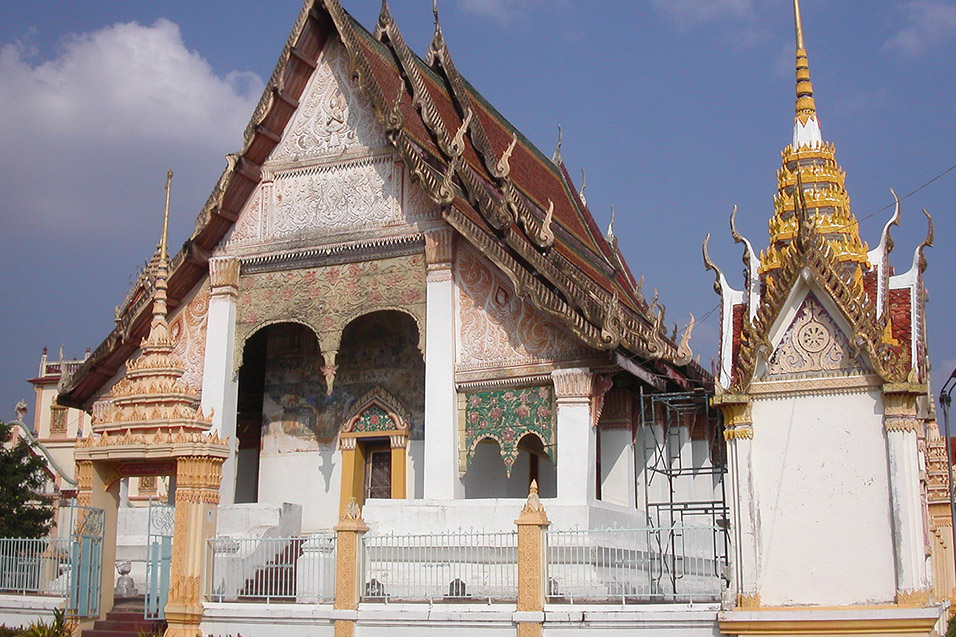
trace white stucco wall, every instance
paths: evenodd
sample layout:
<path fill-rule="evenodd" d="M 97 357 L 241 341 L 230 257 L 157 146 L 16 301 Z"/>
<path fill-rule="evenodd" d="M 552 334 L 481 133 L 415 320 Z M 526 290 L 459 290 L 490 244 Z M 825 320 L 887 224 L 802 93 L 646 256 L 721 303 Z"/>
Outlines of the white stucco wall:
<path fill-rule="evenodd" d="M 467 472 L 461 481 L 464 486 L 464 494 L 466 499 L 487 498 L 524 498 L 528 496 L 529 462 L 529 455 L 526 451 L 519 454 L 512 468 L 510 477 L 507 476 L 505 466 L 500 454 L 500 447 L 492 442 L 483 442 L 478 444 Z M 556 467 L 549 459 L 539 458 L 538 486 L 541 497 L 554 497 L 556 493 Z"/>
<path fill-rule="evenodd" d="M 634 461 L 630 430 L 602 430 L 600 447 L 601 459 L 601 491 L 602 501 L 623 506 L 634 507 Z"/>
<path fill-rule="evenodd" d="M 760 544 L 758 587 L 763 605 L 820 604 L 848 604 L 893 602 L 895 582 L 886 446 L 877 391 L 843 395 L 753 399 L 753 472 L 757 503 Z"/>
<path fill-rule="evenodd" d="M 329 529 L 337 523 L 340 500 L 341 454 L 329 444 L 321 444 L 317 450 L 286 451 L 280 452 L 264 449 L 260 455 L 258 497 L 258 503 L 279 503 L 288 502 L 302 505 L 302 532 L 308 532 L 323 529 Z"/>

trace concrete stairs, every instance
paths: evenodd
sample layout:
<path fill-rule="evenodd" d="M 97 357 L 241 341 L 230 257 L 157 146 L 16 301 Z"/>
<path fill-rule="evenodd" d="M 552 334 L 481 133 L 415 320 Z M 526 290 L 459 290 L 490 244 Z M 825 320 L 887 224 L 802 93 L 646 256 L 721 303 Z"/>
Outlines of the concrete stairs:
<path fill-rule="evenodd" d="M 82 630 L 82 637 L 137 637 L 153 635 L 162 635 L 166 627 L 166 622 L 161 620 L 144 620 L 144 609 L 142 597 L 137 599 L 120 602 L 108 613 L 105 620 L 97 620 L 92 629 Z"/>

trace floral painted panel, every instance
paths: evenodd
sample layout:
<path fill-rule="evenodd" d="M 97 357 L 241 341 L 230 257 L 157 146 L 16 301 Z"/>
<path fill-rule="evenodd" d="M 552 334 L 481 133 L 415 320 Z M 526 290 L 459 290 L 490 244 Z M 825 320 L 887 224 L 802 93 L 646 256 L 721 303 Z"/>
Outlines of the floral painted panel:
<path fill-rule="evenodd" d="M 352 432 L 377 432 L 394 431 L 400 428 L 399 424 L 383 409 L 376 405 L 372 405 L 362 412 L 352 428 Z"/>
<path fill-rule="evenodd" d="M 518 455 L 518 443 L 525 434 L 533 433 L 539 436 L 549 457 L 554 461 L 555 411 L 553 388 L 549 386 L 469 392 L 465 395 L 464 420 L 465 448 L 467 452 L 466 466 L 470 464 L 477 444 L 484 439 L 492 439 L 498 443 L 509 476 Z"/>

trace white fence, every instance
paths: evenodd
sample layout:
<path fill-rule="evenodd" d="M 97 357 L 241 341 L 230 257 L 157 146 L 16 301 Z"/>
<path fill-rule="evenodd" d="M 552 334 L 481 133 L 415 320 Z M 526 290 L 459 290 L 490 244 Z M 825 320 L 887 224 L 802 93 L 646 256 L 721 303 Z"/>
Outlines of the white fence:
<path fill-rule="evenodd" d="M 579 602 L 616 600 L 621 602 L 660 601 L 705 601 L 718 600 L 723 587 L 724 564 L 723 531 L 715 527 L 674 526 L 658 528 L 591 530 L 556 530 L 547 532 L 547 597 L 550 602 Z"/>
<path fill-rule="evenodd" d="M 321 603 L 333 601 L 335 596 L 336 543 L 334 534 L 313 534 L 315 535 L 278 538 L 233 538 L 217 537 L 209 540 L 207 554 L 207 584 L 206 597 L 211 601 L 259 601 L 288 600 L 306 603 Z"/>
<path fill-rule="evenodd" d="M 71 567 L 70 548 L 70 539 L 48 539 L 0 538 L 0 592 L 23 594 L 34 594 L 66 597 L 69 593 L 70 587 L 69 572 Z"/>
<path fill-rule="evenodd" d="M 725 551 L 723 530 L 712 526 L 674 526 L 654 528 L 591 530 L 552 530 L 545 533 L 546 592 L 549 603 L 607 603 L 717 601 L 725 585 Z M 514 601 L 517 597 L 517 532 L 460 531 L 425 534 L 367 534 L 361 539 L 360 592 L 363 602 L 422 601 Z M 281 538 L 214 538 L 209 541 L 206 597 L 212 601 L 260 601 L 285 600 L 306 603 L 328 603 L 335 599 L 336 551 L 334 533 Z"/>
<path fill-rule="evenodd" d="M 517 533 L 513 531 L 489 533 L 476 531 L 458 531 L 430 534 L 384 535 L 366 535 L 363 539 L 363 574 L 362 599 L 368 601 L 493 600 L 515 600 L 517 595 Z"/>

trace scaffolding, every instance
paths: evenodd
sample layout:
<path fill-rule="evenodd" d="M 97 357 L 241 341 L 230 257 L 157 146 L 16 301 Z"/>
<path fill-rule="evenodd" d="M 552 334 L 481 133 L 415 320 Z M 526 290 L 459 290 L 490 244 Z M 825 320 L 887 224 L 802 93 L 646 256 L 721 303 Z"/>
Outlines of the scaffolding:
<path fill-rule="evenodd" d="M 639 426 L 635 432 L 635 454 L 644 454 L 635 458 L 635 465 L 644 469 L 636 473 L 636 491 L 643 496 L 648 526 L 669 526 L 704 525 L 726 530 L 728 525 L 728 511 L 725 495 L 726 452 L 723 440 L 721 414 L 710 406 L 710 394 L 702 390 L 672 393 L 645 393 L 642 387 L 640 394 Z M 693 456 L 691 446 L 694 441 L 700 443 L 707 441 L 707 457 Z M 709 477 L 711 488 L 702 488 L 702 481 Z"/>

